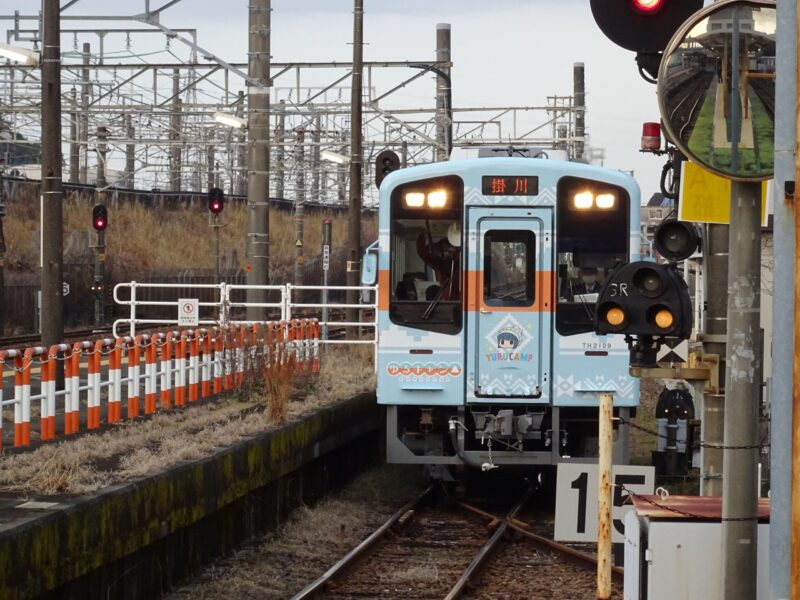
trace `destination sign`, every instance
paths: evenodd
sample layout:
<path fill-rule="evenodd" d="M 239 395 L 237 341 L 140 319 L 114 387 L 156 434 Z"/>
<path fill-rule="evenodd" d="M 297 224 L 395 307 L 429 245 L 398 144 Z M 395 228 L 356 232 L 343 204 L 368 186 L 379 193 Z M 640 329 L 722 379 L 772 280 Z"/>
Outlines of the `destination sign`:
<path fill-rule="evenodd" d="M 533 196 L 538 195 L 538 176 L 482 176 L 482 194 L 494 196 L 498 195 L 509 196 Z"/>

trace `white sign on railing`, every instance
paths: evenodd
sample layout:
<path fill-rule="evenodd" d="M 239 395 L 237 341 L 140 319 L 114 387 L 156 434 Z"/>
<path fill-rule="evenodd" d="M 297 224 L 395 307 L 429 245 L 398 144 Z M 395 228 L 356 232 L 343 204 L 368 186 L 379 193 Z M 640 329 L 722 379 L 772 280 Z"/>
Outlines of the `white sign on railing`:
<path fill-rule="evenodd" d="M 178 326 L 195 327 L 199 325 L 199 300 L 195 298 L 196 299 L 178 299 Z"/>

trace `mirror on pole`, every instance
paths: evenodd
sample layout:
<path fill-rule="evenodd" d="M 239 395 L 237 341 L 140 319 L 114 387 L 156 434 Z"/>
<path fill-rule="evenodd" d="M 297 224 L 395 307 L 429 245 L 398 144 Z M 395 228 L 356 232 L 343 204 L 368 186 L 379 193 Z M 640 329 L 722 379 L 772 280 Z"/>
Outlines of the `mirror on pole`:
<path fill-rule="evenodd" d="M 776 17 L 775 2 L 766 0 L 745 1 L 729 0 L 716 3 L 696 13 L 673 37 L 662 60 L 658 80 L 659 106 L 666 131 L 672 142 L 693 161 L 722 176 L 743 181 L 754 181 L 772 178 L 774 169 L 774 144 Z"/>

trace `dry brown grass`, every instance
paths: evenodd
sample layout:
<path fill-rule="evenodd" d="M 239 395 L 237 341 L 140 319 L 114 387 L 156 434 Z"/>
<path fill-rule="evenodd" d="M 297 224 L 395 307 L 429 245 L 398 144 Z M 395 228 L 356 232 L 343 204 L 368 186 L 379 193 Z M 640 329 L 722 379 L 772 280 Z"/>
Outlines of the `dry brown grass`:
<path fill-rule="evenodd" d="M 107 264 L 110 273 L 119 280 L 140 279 L 153 271 L 200 269 L 213 270 L 213 241 L 208 212 L 200 207 L 174 209 L 148 208 L 139 204 L 125 203 L 109 210 L 109 224 L 106 232 Z M 9 200 L 4 226 L 7 248 L 6 267 L 21 272 L 36 272 L 38 265 L 39 226 L 38 201 L 20 197 Z M 94 244 L 94 232 L 91 228 L 91 203 L 74 199 L 64 201 L 65 263 L 85 263 L 89 244 Z M 270 237 L 271 267 L 284 278 L 290 273 L 295 261 L 295 239 L 294 216 L 289 211 L 274 209 L 270 215 Z M 234 250 L 239 268 L 244 268 L 247 210 L 242 204 L 227 204 L 221 216 L 220 243 L 223 252 Z M 320 253 L 322 234 L 322 216 L 311 216 L 306 219 L 304 229 L 304 245 L 309 258 Z M 347 244 L 347 215 L 342 213 L 331 214 L 334 248 Z M 377 235 L 375 214 L 365 214 L 363 220 L 363 239 L 371 242 Z"/>
<path fill-rule="evenodd" d="M 88 493 L 108 485 L 127 481 L 159 472 L 179 463 L 208 456 L 217 448 L 225 447 L 285 422 L 287 418 L 296 419 L 319 408 L 374 388 L 371 364 L 359 367 L 351 377 L 345 374 L 345 368 L 370 355 L 364 348 L 348 348 L 326 353 L 322 358 L 320 376 L 306 380 L 306 397 L 289 400 L 294 388 L 291 371 L 287 370 L 265 389 L 259 384 L 214 402 L 159 413 L 150 418 L 121 423 L 102 433 L 87 435 L 42 446 L 30 452 L 0 456 L 0 491 L 47 495 L 64 493 L 77 494 Z"/>
<path fill-rule="evenodd" d="M 233 555 L 217 563 L 196 579 L 199 583 L 184 587 L 168 598 L 172 600 L 189 597 L 205 600 L 219 600 L 244 597 L 274 600 L 288 598 L 324 572 L 327 568 L 368 535 L 403 503 L 419 492 L 424 484 L 420 468 L 405 466 L 387 466 L 359 475 L 342 493 L 326 498 L 313 508 L 302 507 L 294 512 L 288 522 L 278 530 L 252 543 Z M 408 578 L 417 577 L 416 581 L 430 581 L 439 575 L 434 570 L 422 566 L 405 574 Z"/>
<path fill-rule="evenodd" d="M 324 406 L 342 397 L 352 397 L 367 391 L 375 390 L 376 380 L 374 369 L 374 348 L 370 345 L 335 345 L 323 346 L 320 362 L 320 372 L 317 378 L 313 379 L 303 401 L 305 407 Z"/>

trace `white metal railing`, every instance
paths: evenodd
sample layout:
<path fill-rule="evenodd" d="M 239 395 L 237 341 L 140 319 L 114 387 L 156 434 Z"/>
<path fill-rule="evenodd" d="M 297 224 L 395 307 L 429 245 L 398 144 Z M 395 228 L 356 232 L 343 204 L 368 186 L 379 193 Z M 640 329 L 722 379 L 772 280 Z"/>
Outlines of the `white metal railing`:
<path fill-rule="evenodd" d="M 141 325 L 177 326 L 179 299 L 198 297 L 203 292 L 213 291 L 214 300 L 198 302 L 199 308 L 212 309 L 217 318 L 200 318 L 197 325 L 239 325 L 252 323 L 235 317 L 235 309 L 264 308 L 274 311 L 273 320 L 289 321 L 300 316 L 318 318 L 322 333 L 320 343 L 333 344 L 372 344 L 377 349 L 378 332 L 377 323 L 377 286 L 295 286 L 291 284 L 262 286 L 225 284 L 180 284 L 140 283 L 133 282 L 116 284 L 112 296 L 116 304 L 129 308 L 129 317 L 115 320 L 113 324 L 113 335 L 119 337 L 122 325 L 128 328 L 124 335 L 134 336 Z M 168 300 L 141 300 L 136 291 L 142 289 L 180 290 L 181 297 Z M 278 292 L 280 300 L 273 302 L 252 302 L 240 298 L 241 292 L 253 291 Z M 175 317 L 163 319 L 142 318 L 140 307 L 173 307 Z M 357 339 L 331 338 L 328 334 L 330 327 L 345 328 L 358 328 L 360 334 Z M 341 302 L 329 302 L 330 293 L 347 293 L 349 290 L 358 292 L 362 301 L 356 304 Z M 358 309 L 357 321 L 331 320 L 330 310 Z M 309 295 L 317 296 L 318 302 L 307 301 Z M 126 299 L 120 292 L 125 289 L 129 289 L 129 295 Z M 302 298 L 303 302 L 297 302 L 298 295 L 306 296 Z"/>

